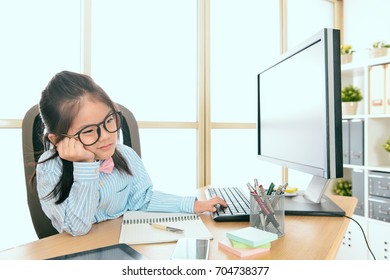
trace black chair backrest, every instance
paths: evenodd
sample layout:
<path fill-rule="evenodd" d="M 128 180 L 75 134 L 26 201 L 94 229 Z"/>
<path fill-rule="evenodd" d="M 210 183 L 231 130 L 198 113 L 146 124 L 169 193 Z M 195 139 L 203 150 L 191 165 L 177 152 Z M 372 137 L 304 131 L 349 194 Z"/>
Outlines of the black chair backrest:
<path fill-rule="evenodd" d="M 44 151 L 43 136 L 44 130 L 44 126 L 40 117 L 38 105 L 35 105 L 27 111 L 22 123 L 22 133 L 23 155 L 27 196 L 27 200 L 30 213 L 34 228 L 39 239 L 59 233 L 52 225 L 50 219 L 46 216 L 41 207 L 40 201 L 38 196 L 36 184 L 36 179 L 30 180 L 35 172 L 36 164 Z M 132 147 L 141 158 L 141 151 L 138 124 L 133 114 L 125 107 L 119 104 L 117 104 L 123 115 L 122 126 L 121 130 L 122 134 L 123 143 L 128 146 Z"/>

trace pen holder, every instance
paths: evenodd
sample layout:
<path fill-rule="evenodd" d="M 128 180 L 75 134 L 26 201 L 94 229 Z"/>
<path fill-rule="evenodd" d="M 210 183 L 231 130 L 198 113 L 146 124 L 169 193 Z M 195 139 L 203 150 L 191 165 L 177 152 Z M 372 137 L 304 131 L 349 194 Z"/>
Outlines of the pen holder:
<path fill-rule="evenodd" d="M 250 226 L 269 232 L 275 233 L 280 237 L 284 235 L 285 231 L 285 210 L 284 205 L 285 199 L 284 195 L 267 195 L 251 194 L 250 201 Z"/>

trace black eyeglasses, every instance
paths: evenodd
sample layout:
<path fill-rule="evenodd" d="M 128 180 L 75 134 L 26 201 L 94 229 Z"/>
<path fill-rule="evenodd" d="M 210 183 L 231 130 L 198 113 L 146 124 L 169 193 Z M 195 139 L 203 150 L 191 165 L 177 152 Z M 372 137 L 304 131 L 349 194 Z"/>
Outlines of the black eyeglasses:
<path fill-rule="evenodd" d="M 96 143 L 99 139 L 101 135 L 101 124 L 108 133 L 114 133 L 120 129 L 122 121 L 122 115 L 120 111 L 114 111 L 105 117 L 103 121 L 97 124 L 89 125 L 83 128 L 74 135 L 60 134 L 64 136 L 71 138 L 78 138 L 81 143 L 85 146 L 90 146 Z"/>

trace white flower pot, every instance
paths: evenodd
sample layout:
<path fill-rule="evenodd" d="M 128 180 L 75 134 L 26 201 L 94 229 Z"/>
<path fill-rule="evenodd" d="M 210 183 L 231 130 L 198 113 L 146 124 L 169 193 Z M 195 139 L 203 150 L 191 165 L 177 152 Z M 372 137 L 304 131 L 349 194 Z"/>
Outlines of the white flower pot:
<path fill-rule="evenodd" d="M 370 58 L 374 58 L 379 57 L 386 56 L 388 51 L 388 48 L 374 48 L 370 49 Z"/>
<path fill-rule="evenodd" d="M 352 62 L 352 58 L 353 58 L 352 54 L 345 54 L 341 55 L 341 63 L 343 64 Z"/>
<path fill-rule="evenodd" d="M 355 115 L 357 111 L 358 102 L 342 102 L 342 115 Z"/>

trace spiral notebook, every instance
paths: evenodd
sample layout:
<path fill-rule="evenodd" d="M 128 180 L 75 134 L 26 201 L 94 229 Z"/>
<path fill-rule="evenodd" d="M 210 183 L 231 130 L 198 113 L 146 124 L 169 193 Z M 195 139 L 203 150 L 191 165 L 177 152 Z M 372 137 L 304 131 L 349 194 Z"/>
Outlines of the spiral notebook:
<path fill-rule="evenodd" d="M 197 214 L 177 213 L 151 212 L 133 211 L 129 211 L 124 214 L 120 234 L 119 243 L 134 244 L 143 244 L 154 243 L 173 242 L 185 237 L 192 238 L 210 239 L 214 238 L 201 219 Z M 181 232 L 173 232 L 153 227 L 152 224 L 157 224 L 170 227 L 178 228 L 184 230 Z"/>

